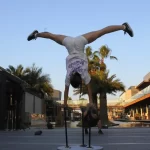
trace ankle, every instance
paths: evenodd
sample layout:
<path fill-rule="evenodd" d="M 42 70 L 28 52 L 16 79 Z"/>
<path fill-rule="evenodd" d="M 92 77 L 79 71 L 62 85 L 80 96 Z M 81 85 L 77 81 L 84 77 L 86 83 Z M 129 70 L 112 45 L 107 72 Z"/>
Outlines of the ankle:
<path fill-rule="evenodd" d="M 122 25 L 124 31 L 126 28 L 126 26 L 124 25 Z"/>
<path fill-rule="evenodd" d="M 37 38 L 39 33 L 35 33 L 35 38 Z"/>

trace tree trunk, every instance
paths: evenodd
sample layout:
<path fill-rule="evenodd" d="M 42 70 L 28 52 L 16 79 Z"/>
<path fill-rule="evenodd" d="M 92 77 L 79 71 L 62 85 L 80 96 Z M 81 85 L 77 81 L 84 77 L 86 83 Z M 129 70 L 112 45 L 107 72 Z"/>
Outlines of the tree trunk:
<path fill-rule="evenodd" d="M 93 93 L 92 94 L 92 99 L 93 103 L 97 106 L 95 107 L 99 107 L 97 105 L 97 94 Z"/>
<path fill-rule="evenodd" d="M 102 126 L 107 125 L 108 125 L 108 120 L 107 107 L 107 96 L 105 92 L 100 92 L 100 116 L 102 124 Z"/>

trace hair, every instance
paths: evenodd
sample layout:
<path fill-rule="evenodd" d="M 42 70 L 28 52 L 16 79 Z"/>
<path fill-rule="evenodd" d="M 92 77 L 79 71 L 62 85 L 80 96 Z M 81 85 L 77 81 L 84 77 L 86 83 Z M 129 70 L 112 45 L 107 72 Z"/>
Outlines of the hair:
<path fill-rule="evenodd" d="M 76 72 L 72 74 L 70 80 L 70 84 L 71 84 L 73 88 L 79 88 L 80 85 L 81 87 L 82 82 L 81 75 L 77 72 Z"/>

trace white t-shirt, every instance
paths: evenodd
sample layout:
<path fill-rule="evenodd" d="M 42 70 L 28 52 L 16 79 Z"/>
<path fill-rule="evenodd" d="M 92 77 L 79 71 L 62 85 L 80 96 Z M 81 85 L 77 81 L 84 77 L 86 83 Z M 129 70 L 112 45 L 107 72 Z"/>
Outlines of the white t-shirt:
<path fill-rule="evenodd" d="M 74 38 L 72 37 L 67 37 L 63 40 L 63 44 L 67 49 L 69 54 L 66 59 L 66 68 L 67 72 L 65 81 L 65 85 L 68 86 L 70 85 L 70 76 L 72 73 L 73 72 L 78 72 L 81 76 L 81 77 L 85 84 L 88 84 L 90 82 L 91 78 L 88 72 L 88 60 L 86 54 L 84 52 L 85 45 L 89 43 L 88 42 L 83 36 L 79 36 Z"/>

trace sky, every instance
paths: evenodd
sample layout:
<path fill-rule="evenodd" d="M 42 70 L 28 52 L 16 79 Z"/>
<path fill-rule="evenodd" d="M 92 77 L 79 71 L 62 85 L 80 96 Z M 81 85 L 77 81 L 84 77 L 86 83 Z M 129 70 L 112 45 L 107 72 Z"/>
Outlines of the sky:
<path fill-rule="evenodd" d="M 118 61 L 106 59 L 106 63 L 110 71 L 110 75 L 115 74 L 125 85 L 128 89 L 130 86 L 137 85 L 142 81 L 144 76 L 149 72 L 150 56 L 149 42 L 150 38 L 150 8 L 149 10 L 150 0 L 135 1 L 137 0 L 127 0 L 123 1 L 117 0 L 95 0 L 91 1 L 85 0 L 78 0 L 74 1 L 66 0 L 44 0 L 40 1 L 36 0 L 31 1 L 27 0 L 22 1 L 18 0 L 9 1 L 7 0 L 0 0 L 0 52 L 0 67 L 6 68 L 10 65 L 17 66 L 21 64 L 25 67 L 31 66 L 34 62 L 39 67 L 43 67 L 43 73 L 49 74 L 52 81 L 52 84 L 55 89 L 62 91 L 62 97 L 64 92 L 65 77 L 66 73 L 65 60 L 68 54 L 66 48 L 48 39 L 39 39 L 29 42 L 27 41 L 27 37 L 33 30 L 37 29 L 39 32 L 46 31 L 56 34 L 60 34 L 72 36 L 77 36 L 92 31 L 98 30 L 110 25 L 120 25 L 125 22 L 128 22 L 134 31 L 134 37 L 132 38 L 120 31 L 105 35 L 94 42 L 85 46 L 91 46 L 93 50 L 97 50 L 103 45 L 107 45 L 112 50 L 112 54 L 118 58 Z M 78 99 L 78 96 L 73 96 L 73 90 L 71 87 L 69 96 L 70 96 L 74 99 Z M 116 97 L 108 95 L 108 99 L 117 99 L 119 94 L 118 92 Z"/>

